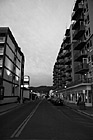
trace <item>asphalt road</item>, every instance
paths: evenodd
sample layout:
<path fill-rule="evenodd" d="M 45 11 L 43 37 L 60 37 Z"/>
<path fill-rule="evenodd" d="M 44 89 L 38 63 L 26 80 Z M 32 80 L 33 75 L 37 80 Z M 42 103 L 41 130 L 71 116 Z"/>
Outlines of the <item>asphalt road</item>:
<path fill-rule="evenodd" d="M 0 140 L 3 139 L 9 139 L 24 140 L 28 139 L 29 140 L 93 140 L 93 119 L 91 119 L 87 117 L 72 110 L 65 106 L 55 106 L 51 103 L 45 99 L 43 100 L 37 100 L 33 102 L 31 102 L 10 112 L 0 116 Z"/>

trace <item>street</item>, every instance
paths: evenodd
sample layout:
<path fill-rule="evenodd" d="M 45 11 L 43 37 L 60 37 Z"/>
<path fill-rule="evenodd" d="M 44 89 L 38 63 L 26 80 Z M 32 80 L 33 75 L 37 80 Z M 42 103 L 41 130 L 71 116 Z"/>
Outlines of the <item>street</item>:
<path fill-rule="evenodd" d="M 0 139 L 12 139 L 21 139 L 40 140 L 40 139 L 47 140 L 45 139 L 54 140 L 93 140 L 93 119 L 87 117 L 83 115 L 72 110 L 65 106 L 55 106 L 50 102 L 45 99 L 38 99 L 36 100 L 28 103 L 5 114 L 1 115 L 0 116 Z"/>

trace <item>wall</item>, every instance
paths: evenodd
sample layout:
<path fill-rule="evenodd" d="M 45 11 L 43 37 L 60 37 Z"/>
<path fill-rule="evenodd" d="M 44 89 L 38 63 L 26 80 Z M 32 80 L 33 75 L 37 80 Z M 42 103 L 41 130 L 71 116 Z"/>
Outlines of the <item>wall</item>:
<path fill-rule="evenodd" d="M 4 92 L 4 96 L 11 96 L 12 94 L 12 84 L 8 82 L 4 81 L 3 80 Z"/>

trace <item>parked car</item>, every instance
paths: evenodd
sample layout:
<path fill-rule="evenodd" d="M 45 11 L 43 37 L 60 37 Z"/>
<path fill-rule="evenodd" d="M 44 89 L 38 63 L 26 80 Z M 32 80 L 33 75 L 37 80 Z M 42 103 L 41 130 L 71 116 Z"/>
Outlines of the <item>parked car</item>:
<path fill-rule="evenodd" d="M 56 97 L 52 97 L 51 100 L 52 103 L 55 104 L 57 99 Z"/>
<path fill-rule="evenodd" d="M 51 102 L 55 105 L 63 105 L 63 100 L 57 97 L 55 97 L 51 99 Z"/>
<path fill-rule="evenodd" d="M 49 97 L 46 99 L 49 101 L 51 101 L 51 98 Z"/>
<path fill-rule="evenodd" d="M 58 97 L 55 103 L 55 105 L 63 105 L 63 100 L 59 98 Z"/>

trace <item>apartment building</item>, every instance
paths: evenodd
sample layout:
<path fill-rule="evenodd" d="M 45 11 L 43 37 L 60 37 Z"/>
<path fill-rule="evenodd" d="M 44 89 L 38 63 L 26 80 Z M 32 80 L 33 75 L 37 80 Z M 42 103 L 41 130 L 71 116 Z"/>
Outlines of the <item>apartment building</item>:
<path fill-rule="evenodd" d="M 18 45 L 11 31 L 8 27 L 0 27 L 0 104 L 5 103 L 12 102 L 16 102 L 19 95 L 20 98 L 21 94 L 21 85 L 23 85 L 24 77 L 24 61 L 25 63 L 24 55 L 21 50 L 21 49 Z"/>
<path fill-rule="evenodd" d="M 64 42 L 67 43 L 67 41 L 70 37 L 70 41 L 67 46 L 66 44 L 65 44 L 63 48 L 64 54 L 62 55 L 66 57 L 62 58 L 64 61 L 64 65 L 65 69 L 64 71 L 61 69 L 65 76 L 66 74 L 65 83 L 65 89 L 64 87 L 61 91 L 63 95 L 64 94 L 67 100 L 68 100 L 75 103 L 78 99 L 80 96 L 83 102 L 84 101 L 86 104 L 86 106 L 92 106 L 93 100 L 92 102 L 93 94 L 93 71 L 93 7 L 93 1 L 91 0 L 76 0 L 71 17 L 72 23 L 70 26 L 70 27 L 71 28 L 66 30 L 66 33 L 62 44 L 64 44 Z M 69 32 L 70 33 L 67 38 L 66 36 L 67 36 L 67 32 Z M 68 71 L 68 66 L 70 69 L 69 74 Z M 68 59 L 71 62 L 67 63 Z M 65 80 L 62 80 L 62 81 L 63 82 Z M 61 77 L 63 78 L 63 76 Z M 70 29 L 70 32 L 69 31 Z M 70 55 L 67 55 L 68 54 Z"/>

